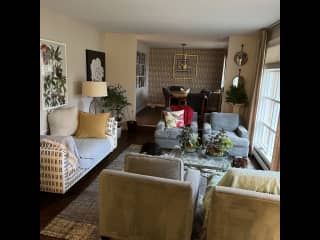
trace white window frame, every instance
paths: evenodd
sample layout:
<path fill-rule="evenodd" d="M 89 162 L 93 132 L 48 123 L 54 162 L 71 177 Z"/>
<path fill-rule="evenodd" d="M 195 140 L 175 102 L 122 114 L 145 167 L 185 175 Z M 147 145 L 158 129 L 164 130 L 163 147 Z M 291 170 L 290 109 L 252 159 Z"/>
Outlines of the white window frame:
<path fill-rule="evenodd" d="M 280 95 L 279 100 L 275 98 L 268 96 L 264 96 L 264 90 L 260 88 L 260 94 L 258 102 L 257 114 L 256 119 L 255 134 L 253 142 L 253 154 L 264 169 L 270 169 L 272 157 L 272 153 L 267 157 L 267 153 L 273 152 L 274 145 L 276 133 L 277 129 L 276 128 L 279 117 L 280 111 Z M 279 104 L 279 111 L 278 115 L 274 116 L 270 115 L 276 119 L 272 119 L 270 125 L 261 119 L 261 115 L 263 110 L 261 105 L 265 100 L 269 100 L 274 104 Z M 261 88 L 264 87 L 264 83 L 265 79 L 264 79 L 266 72 L 280 72 L 280 65 L 265 65 L 264 71 L 262 75 L 263 76 L 261 84 Z M 269 133 L 273 134 L 273 137 L 268 135 L 267 139 L 269 145 L 263 144 L 262 136 L 264 129 L 262 128 L 266 128 Z M 274 123 L 275 128 L 272 128 L 272 123 Z M 272 110 L 275 111 L 275 109 L 273 106 Z M 270 146 L 270 141 L 274 142 L 272 142 Z M 280 93 L 280 88 L 279 90 Z M 280 87 L 280 83 L 279 86 Z"/>

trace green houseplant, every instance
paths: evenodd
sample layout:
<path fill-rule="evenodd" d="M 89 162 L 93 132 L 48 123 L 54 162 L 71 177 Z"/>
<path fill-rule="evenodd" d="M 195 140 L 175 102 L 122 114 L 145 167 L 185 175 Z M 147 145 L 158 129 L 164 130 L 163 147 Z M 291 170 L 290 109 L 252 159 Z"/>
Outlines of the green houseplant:
<path fill-rule="evenodd" d="M 126 90 L 119 84 L 115 85 L 109 85 L 108 88 L 108 96 L 102 98 L 103 104 L 103 105 L 107 111 L 111 112 L 113 117 L 115 117 L 116 121 L 121 122 L 123 118 L 124 114 L 124 109 L 128 106 L 132 104 L 128 102 L 128 100 L 126 94 Z"/>
<path fill-rule="evenodd" d="M 108 96 L 102 98 L 103 107 L 104 107 L 107 112 L 111 112 L 112 116 L 114 116 L 116 121 L 118 122 L 118 126 L 117 133 L 118 139 L 121 135 L 121 130 L 122 132 L 121 124 L 120 124 L 123 118 L 124 114 L 124 109 L 128 106 L 132 104 L 128 102 L 128 100 L 126 94 L 126 90 L 119 84 L 115 85 L 109 85 L 108 88 Z"/>
<path fill-rule="evenodd" d="M 230 151 L 233 146 L 233 143 L 230 138 L 225 135 L 225 133 L 224 129 L 222 129 L 216 134 L 212 134 L 207 142 L 206 142 L 204 147 L 207 154 L 211 156 L 221 157 L 225 155 L 226 155 L 227 152 Z"/>
<path fill-rule="evenodd" d="M 178 135 L 177 138 L 179 141 L 180 145 L 180 149 L 184 152 L 193 152 L 200 148 L 199 138 L 198 135 L 192 132 L 192 128 L 190 127 L 186 127 L 182 130 L 181 134 Z"/>
<path fill-rule="evenodd" d="M 231 85 L 229 89 L 229 90 L 226 91 L 226 102 L 232 104 L 233 108 L 233 112 L 239 112 L 239 107 L 247 104 L 248 102 L 248 97 L 245 90 L 244 85 L 245 84 L 240 84 L 237 86 Z"/>

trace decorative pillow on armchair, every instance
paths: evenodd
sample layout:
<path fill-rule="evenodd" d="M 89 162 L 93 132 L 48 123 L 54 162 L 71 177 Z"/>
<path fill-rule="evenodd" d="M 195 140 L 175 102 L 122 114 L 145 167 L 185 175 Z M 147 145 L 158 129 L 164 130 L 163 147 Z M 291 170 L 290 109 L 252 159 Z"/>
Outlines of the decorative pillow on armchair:
<path fill-rule="evenodd" d="M 167 129 L 168 128 L 175 128 L 173 127 L 181 128 L 185 126 L 184 121 L 184 110 L 179 110 L 181 111 L 170 111 L 172 112 L 167 111 L 163 111 L 165 121 Z"/>
<path fill-rule="evenodd" d="M 171 109 L 174 111 L 184 110 L 184 122 L 185 126 L 187 126 L 191 124 L 193 119 L 193 110 L 190 106 L 186 105 L 179 105 L 177 106 L 171 106 Z"/>

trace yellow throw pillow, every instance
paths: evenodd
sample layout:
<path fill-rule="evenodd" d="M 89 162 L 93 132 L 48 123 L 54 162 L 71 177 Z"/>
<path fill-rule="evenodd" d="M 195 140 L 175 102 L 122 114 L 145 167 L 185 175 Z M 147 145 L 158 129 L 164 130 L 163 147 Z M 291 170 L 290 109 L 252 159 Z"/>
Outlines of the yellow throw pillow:
<path fill-rule="evenodd" d="M 94 114 L 79 111 L 79 121 L 78 128 L 75 134 L 76 138 L 106 138 L 106 128 L 107 120 L 110 116 L 110 113 Z"/>

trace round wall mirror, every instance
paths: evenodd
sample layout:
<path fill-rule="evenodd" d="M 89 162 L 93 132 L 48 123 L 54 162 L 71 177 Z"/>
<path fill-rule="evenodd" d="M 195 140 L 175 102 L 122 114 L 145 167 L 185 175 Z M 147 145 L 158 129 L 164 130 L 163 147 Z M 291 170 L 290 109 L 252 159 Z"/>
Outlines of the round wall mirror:
<path fill-rule="evenodd" d="M 234 57 L 234 61 L 238 66 L 242 66 L 248 61 L 248 57 L 247 53 L 243 51 L 243 43 L 241 46 L 241 51 L 237 52 Z"/>
<path fill-rule="evenodd" d="M 243 85 L 244 83 L 244 78 L 241 76 L 237 75 L 233 78 L 232 82 L 232 86 L 237 87 L 240 85 Z"/>

